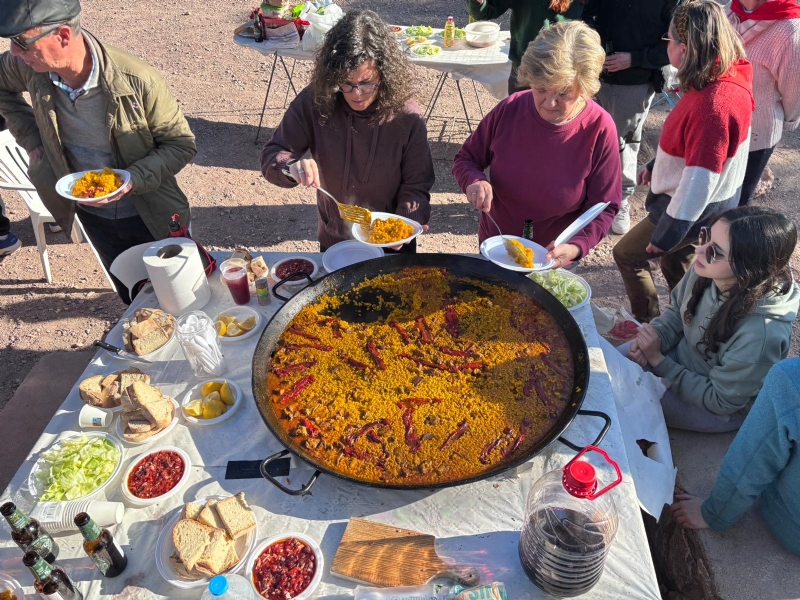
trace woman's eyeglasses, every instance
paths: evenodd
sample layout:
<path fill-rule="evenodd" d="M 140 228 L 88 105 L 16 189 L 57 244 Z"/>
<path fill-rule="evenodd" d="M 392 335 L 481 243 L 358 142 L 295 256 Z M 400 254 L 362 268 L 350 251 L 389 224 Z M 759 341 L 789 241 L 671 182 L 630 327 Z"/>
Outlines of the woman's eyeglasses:
<path fill-rule="evenodd" d="M 363 83 L 354 85 L 346 83 L 340 84 L 336 90 L 348 94 L 353 92 L 358 91 L 363 94 L 371 94 L 379 87 L 380 83 Z"/>
<path fill-rule="evenodd" d="M 715 262 L 730 262 L 722 258 L 717 255 L 717 252 L 711 240 L 710 227 L 701 227 L 699 234 L 699 241 L 700 247 L 705 246 L 704 255 L 706 263 L 710 265 Z"/>
<path fill-rule="evenodd" d="M 23 38 L 21 34 L 10 38 L 11 42 L 15 44 L 21 51 L 26 52 L 29 50 L 31 44 L 40 39 L 52 33 L 65 23 L 59 23 L 39 34 L 30 38 Z"/>

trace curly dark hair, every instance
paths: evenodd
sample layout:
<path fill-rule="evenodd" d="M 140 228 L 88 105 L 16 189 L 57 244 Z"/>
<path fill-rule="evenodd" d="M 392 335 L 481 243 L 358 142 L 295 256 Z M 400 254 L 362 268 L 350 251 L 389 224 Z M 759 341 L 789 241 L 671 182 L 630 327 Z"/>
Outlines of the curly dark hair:
<path fill-rule="evenodd" d="M 726 222 L 729 226 L 730 253 L 728 259 L 737 283 L 727 291 L 727 298 L 718 310 L 713 313 L 696 348 L 708 357 L 718 352 L 721 345 L 730 339 L 742 319 L 751 313 L 760 299 L 771 294 L 786 294 L 794 281 L 789 262 L 797 242 L 797 231 L 795 225 L 784 215 L 768 208 L 755 206 L 747 206 L 726 211 L 710 221 L 709 228 L 718 221 Z M 713 280 L 699 276 L 695 283 L 683 317 L 686 324 L 691 324 L 705 291 Z"/>
<path fill-rule="evenodd" d="M 380 74 L 380 84 L 375 104 L 374 122 L 383 123 L 401 112 L 406 102 L 413 94 L 412 84 L 413 78 L 411 68 L 389 27 L 374 11 L 351 11 L 344 15 L 327 34 L 323 46 L 318 50 L 311 80 L 315 106 L 320 114 L 320 123 L 325 124 L 335 110 L 339 93 L 336 88 L 346 81 L 349 74 L 368 60 L 373 60 Z"/>

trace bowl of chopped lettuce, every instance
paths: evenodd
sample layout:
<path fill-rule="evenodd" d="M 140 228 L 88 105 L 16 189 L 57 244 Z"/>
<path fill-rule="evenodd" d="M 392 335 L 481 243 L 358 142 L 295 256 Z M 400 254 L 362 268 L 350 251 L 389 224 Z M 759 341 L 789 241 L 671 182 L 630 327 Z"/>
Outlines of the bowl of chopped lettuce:
<path fill-rule="evenodd" d="M 433 28 L 429 26 L 411 26 L 405 29 L 405 34 L 411 36 L 422 36 L 426 37 L 430 36 L 433 32 Z"/>
<path fill-rule="evenodd" d="M 428 44 L 423 44 L 412 47 L 412 52 L 416 55 L 422 57 L 430 57 L 438 55 L 442 50 L 440 47 Z"/>
<path fill-rule="evenodd" d="M 591 289 L 588 283 L 581 277 L 563 269 L 540 272 L 532 272 L 527 276 L 532 280 L 543 287 L 554 296 L 569 310 L 573 313 L 589 303 L 591 296 Z"/>
<path fill-rule="evenodd" d="M 121 470 L 124 450 L 120 442 L 112 435 L 102 432 L 88 432 L 70 436 L 56 442 L 41 454 L 31 471 L 28 482 L 31 494 L 37 501 L 56 502 L 77 500 L 99 493 L 117 478 Z"/>

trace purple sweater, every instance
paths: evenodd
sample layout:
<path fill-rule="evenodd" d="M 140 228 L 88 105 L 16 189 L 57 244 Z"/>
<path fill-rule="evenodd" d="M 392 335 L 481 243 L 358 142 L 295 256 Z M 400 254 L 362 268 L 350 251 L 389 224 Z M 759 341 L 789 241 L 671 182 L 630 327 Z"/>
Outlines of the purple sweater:
<path fill-rule="evenodd" d="M 261 171 L 269 182 L 284 188 L 297 186 L 296 182 L 282 174 L 282 170 L 290 160 L 302 158 L 308 151 L 318 164 L 321 186 L 335 196 L 340 203 L 360 205 L 374 211 L 388 212 L 408 217 L 426 225 L 430 216 L 430 191 L 435 179 L 425 123 L 419 106 L 413 99 L 407 102 L 404 111 L 385 123 L 378 125 L 370 124 L 374 106 L 362 112 L 353 111 L 340 96 L 337 108 L 327 124 L 320 124 L 318 111 L 314 107 L 312 90 L 307 86 L 291 104 L 272 138 L 264 147 L 261 157 Z M 317 192 L 318 220 L 318 240 L 323 247 L 329 247 L 343 240 L 351 239 L 351 223 L 341 219 L 334 203 L 321 192 Z"/>
<path fill-rule="evenodd" d="M 531 90 L 514 94 L 501 102 L 484 118 L 456 155 L 452 172 L 462 190 L 478 180 L 490 181 L 493 188 L 493 199 L 491 212 L 504 234 L 521 235 L 526 218 L 534 221 L 534 241 L 546 247 L 576 218 L 594 204 L 610 201 L 609 207 L 569 242 L 581 248 L 581 256 L 585 256 L 607 233 L 621 201 L 621 172 L 619 143 L 612 117 L 592 100 L 575 120 L 562 125 L 549 124 L 536 111 Z M 479 242 L 499 234 L 486 216 L 482 214 L 479 227 Z M 483 171 L 491 166 L 491 180 Z"/>

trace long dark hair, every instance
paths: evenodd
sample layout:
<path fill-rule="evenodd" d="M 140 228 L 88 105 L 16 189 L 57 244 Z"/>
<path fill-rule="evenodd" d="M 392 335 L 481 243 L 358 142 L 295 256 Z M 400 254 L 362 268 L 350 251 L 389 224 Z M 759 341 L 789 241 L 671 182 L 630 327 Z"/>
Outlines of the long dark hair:
<path fill-rule="evenodd" d="M 797 241 L 797 231 L 795 225 L 784 215 L 767 208 L 755 206 L 746 206 L 727 211 L 717 216 L 709 223 L 709 227 L 720 220 L 729 224 L 730 251 L 728 259 L 737 283 L 726 291 L 727 298 L 720 308 L 712 315 L 697 347 L 701 351 L 701 345 L 705 347 L 704 353 L 708 356 L 719 351 L 719 347 L 732 336 L 740 320 L 751 313 L 759 299 L 771 294 L 784 294 L 790 290 L 793 280 L 789 262 Z M 713 281 L 709 278 L 699 277 L 693 287 L 691 296 L 683 316 L 686 324 L 691 324 L 697 308 L 705 291 Z"/>
<path fill-rule="evenodd" d="M 327 34 L 323 45 L 317 53 L 311 81 L 315 105 L 320 114 L 320 121 L 324 124 L 333 114 L 338 98 L 337 86 L 345 82 L 348 75 L 368 60 L 373 60 L 380 74 L 380 85 L 375 103 L 375 120 L 381 123 L 400 113 L 413 92 L 412 86 L 413 76 L 411 68 L 393 34 L 389 32 L 388 25 L 373 11 L 351 11 L 344 15 Z"/>

